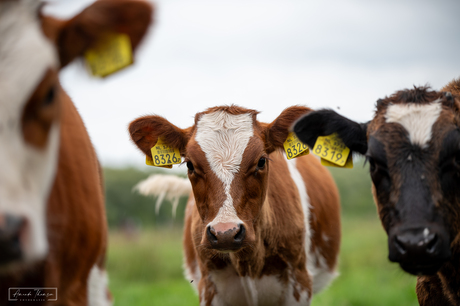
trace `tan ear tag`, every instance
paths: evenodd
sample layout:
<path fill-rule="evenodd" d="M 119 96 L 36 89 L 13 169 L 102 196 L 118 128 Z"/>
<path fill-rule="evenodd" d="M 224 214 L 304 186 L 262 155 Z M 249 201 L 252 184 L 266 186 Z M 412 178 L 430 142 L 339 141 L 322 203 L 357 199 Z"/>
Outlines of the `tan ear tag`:
<path fill-rule="evenodd" d="M 86 51 L 85 56 L 86 61 L 91 72 L 94 76 L 105 77 L 132 64 L 133 62 L 131 43 L 129 36 L 125 34 L 113 33 L 106 36 L 93 48 Z"/>
<path fill-rule="evenodd" d="M 290 132 L 286 140 L 283 145 L 286 153 L 286 155 L 289 160 L 300 156 L 308 155 L 309 153 L 309 149 L 307 145 L 302 143 L 297 137 L 294 132 Z"/>
<path fill-rule="evenodd" d="M 353 168 L 353 164 L 352 157 L 350 154 L 350 150 L 343 142 L 336 133 L 328 136 L 324 136 L 318 137 L 316 142 L 313 148 L 313 153 L 321 157 L 321 162 L 323 165 L 330 166 L 350 168 Z"/>
<path fill-rule="evenodd" d="M 152 158 L 146 156 L 146 164 L 149 165 L 158 167 L 171 168 L 173 164 L 181 164 L 181 158 L 180 154 L 179 149 L 171 147 L 167 144 L 159 137 L 158 140 L 154 147 L 151 148 Z"/>

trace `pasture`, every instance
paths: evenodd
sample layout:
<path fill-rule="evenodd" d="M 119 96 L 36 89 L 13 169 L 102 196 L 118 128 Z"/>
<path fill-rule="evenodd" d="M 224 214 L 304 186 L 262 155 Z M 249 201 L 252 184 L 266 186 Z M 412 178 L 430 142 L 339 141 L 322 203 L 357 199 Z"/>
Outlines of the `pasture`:
<path fill-rule="evenodd" d="M 177 219 L 171 219 L 171 207 L 168 202 L 163 205 L 158 216 L 154 215 L 154 200 L 145 198 L 129 192 L 124 199 L 117 198 L 117 191 L 129 191 L 138 180 L 146 177 L 148 173 L 130 169 L 118 170 L 105 168 L 107 204 L 112 228 L 109 240 L 108 267 L 110 278 L 110 287 L 115 299 L 115 305 L 198 305 L 198 298 L 189 283 L 183 278 L 182 261 L 182 220 L 184 204 L 179 205 Z M 386 236 L 377 217 L 371 195 L 369 177 L 361 162 L 357 162 L 353 170 L 331 169 L 339 187 L 342 199 L 342 243 L 340 259 L 340 275 L 329 288 L 314 297 L 312 305 L 326 305 L 337 306 L 418 305 L 415 293 L 415 277 L 403 273 L 398 265 L 390 263 L 387 258 L 388 254 Z M 133 221 L 138 227 L 132 231 L 120 231 L 119 226 L 120 215 Z M 123 214 L 117 210 L 118 204 L 110 203 L 113 197 L 124 203 Z"/>

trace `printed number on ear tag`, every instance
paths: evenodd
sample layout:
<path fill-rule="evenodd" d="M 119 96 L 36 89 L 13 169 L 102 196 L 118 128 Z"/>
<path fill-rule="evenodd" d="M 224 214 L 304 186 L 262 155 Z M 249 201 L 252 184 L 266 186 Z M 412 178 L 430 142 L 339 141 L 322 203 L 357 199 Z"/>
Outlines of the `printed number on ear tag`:
<path fill-rule="evenodd" d="M 109 34 L 100 41 L 96 46 L 85 53 L 85 58 L 91 72 L 94 76 L 105 77 L 132 64 L 133 62 L 131 43 L 129 36 L 125 34 Z"/>
<path fill-rule="evenodd" d="M 334 164 L 334 166 L 342 167 L 351 168 L 353 167 L 352 160 L 352 156 L 350 156 L 350 150 L 343 142 L 335 132 L 334 134 L 327 136 L 322 136 L 318 138 L 313 148 L 313 153 L 321 157 L 322 163 L 324 165 L 330 165 L 326 163 L 328 162 Z"/>
<path fill-rule="evenodd" d="M 302 143 L 293 132 L 290 132 L 286 140 L 283 145 L 286 153 L 286 155 L 289 160 L 297 157 L 309 154 L 309 149 L 307 145 Z"/>
<path fill-rule="evenodd" d="M 353 168 L 353 160 L 352 155 L 349 155 L 344 166 L 343 167 L 326 160 L 322 158 L 321 159 L 321 164 L 325 166 L 333 167 L 344 168 Z"/>
<path fill-rule="evenodd" d="M 146 156 L 146 164 L 149 165 L 158 167 L 171 168 L 173 164 L 181 164 L 181 158 L 180 154 L 179 149 L 171 147 L 167 144 L 159 137 L 158 140 L 154 147 L 151 148 L 152 158 Z"/>

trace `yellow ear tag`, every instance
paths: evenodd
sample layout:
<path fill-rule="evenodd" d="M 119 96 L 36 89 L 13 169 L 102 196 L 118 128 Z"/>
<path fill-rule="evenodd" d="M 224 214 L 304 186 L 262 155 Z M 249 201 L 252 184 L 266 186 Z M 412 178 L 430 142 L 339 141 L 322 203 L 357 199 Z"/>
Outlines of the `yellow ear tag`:
<path fill-rule="evenodd" d="M 133 62 L 131 43 L 129 36 L 125 34 L 110 34 L 105 37 L 92 49 L 87 50 L 85 54 L 85 58 L 89 68 L 94 76 L 105 77 L 132 64 Z"/>
<path fill-rule="evenodd" d="M 146 157 L 146 165 L 153 166 L 155 166 L 153 162 L 153 159 L 151 157 L 147 156 Z M 170 165 L 168 166 L 157 166 L 159 167 L 171 169 L 174 166 Z"/>
<path fill-rule="evenodd" d="M 167 144 L 159 137 L 158 140 L 154 147 L 151 148 L 152 158 L 147 156 L 146 160 L 146 164 L 158 167 L 172 168 L 172 164 L 181 164 L 181 158 L 180 154 L 179 149 L 171 147 Z"/>
<path fill-rule="evenodd" d="M 343 142 L 335 132 L 334 134 L 327 136 L 318 137 L 316 142 L 313 148 L 313 153 L 321 157 L 322 164 L 329 165 L 325 163 L 329 162 L 339 167 L 353 168 L 352 161 L 352 156 L 350 156 L 351 163 L 351 167 L 349 161 L 347 165 L 348 158 L 350 154 L 350 150 Z"/>
<path fill-rule="evenodd" d="M 321 159 L 321 164 L 325 166 L 333 167 L 344 168 L 353 168 L 353 160 L 352 155 L 349 155 L 344 166 L 339 166 L 333 163 L 322 158 Z"/>
<path fill-rule="evenodd" d="M 300 156 L 308 155 L 309 153 L 309 149 L 307 145 L 302 143 L 293 132 L 290 132 L 286 140 L 283 145 L 286 153 L 286 155 L 289 160 Z"/>

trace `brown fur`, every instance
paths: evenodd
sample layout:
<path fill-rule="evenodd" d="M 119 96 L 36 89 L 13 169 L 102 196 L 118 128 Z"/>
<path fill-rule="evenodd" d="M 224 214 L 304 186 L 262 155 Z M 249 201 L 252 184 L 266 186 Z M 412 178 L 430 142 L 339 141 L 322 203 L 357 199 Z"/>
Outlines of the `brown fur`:
<path fill-rule="evenodd" d="M 0 274 L 0 305 L 7 305 L 9 287 L 56 287 L 58 291 L 58 299 L 53 305 L 82 306 L 88 304 L 87 283 L 91 268 L 96 265 L 104 269 L 105 255 L 107 244 L 107 229 L 101 172 L 97 157 L 83 122 L 74 105 L 59 83 L 56 71 L 50 69 L 44 76 L 24 108 L 22 123 L 23 134 L 25 141 L 39 149 L 46 145 L 51 124 L 56 122 L 60 123 L 60 139 L 57 170 L 54 183 L 48 200 L 46 217 L 49 251 L 44 260 L 17 269 L 11 272 Z M 115 1 L 97 1 L 70 21 L 59 21 L 52 18 L 41 16 L 43 31 L 48 38 L 56 43 L 62 67 L 81 54 L 108 31 L 126 33 L 130 36 L 134 48 L 136 48 L 147 29 L 151 18 L 152 8 L 147 2 L 139 1 L 113 0 Z M 45 302 L 15 302 L 14 305 L 45 305 Z M 51 88 L 55 89 L 53 99 L 47 99 Z"/>
<path fill-rule="evenodd" d="M 439 176 L 440 170 L 439 166 L 440 156 L 444 149 L 443 142 L 449 132 L 459 128 L 460 108 L 460 79 L 453 81 L 441 90 L 442 92 L 432 91 L 427 88 L 415 88 L 411 90 L 400 91 L 387 98 L 378 101 L 375 117 L 368 125 L 368 137 L 373 137 L 377 139 L 383 144 L 386 154 L 387 164 L 391 181 L 391 188 L 388 192 L 379 194 L 374 183 L 373 186 L 373 194 L 383 226 L 388 233 L 395 224 L 394 215 L 391 211 L 396 204 L 401 194 L 401 187 L 404 182 L 404 174 L 401 168 L 407 158 L 403 153 L 402 145 L 406 140 L 406 130 L 398 124 L 385 122 L 385 113 L 389 104 L 408 103 L 408 102 L 426 104 L 441 98 L 442 112 L 432 129 L 432 136 L 426 151 L 421 159 L 424 169 L 422 178 L 424 186 L 429 186 L 429 191 L 436 210 L 444 219 L 452 238 L 451 246 L 452 256 L 435 275 L 422 276 L 418 277 L 416 290 L 420 305 L 460 305 L 460 216 L 458 212 L 459 198 L 453 200 L 446 198 L 442 188 Z M 453 95 L 452 99 L 447 98 L 443 92 L 449 92 Z"/>
<path fill-rule="evenodd" d="M 213 297 L 218 294 L 216 285 L 209 279 L 209 272 L 230 267 L 234 269 L 235 276 L 249 276 L 254 279 L 267 275 L 276 275 L 282 284 L 287 284 L 292 277 L 302 290 L 306 290 L 311 298 L 312 290 L 312 280 L 306 269 L 305 230 L 304 217 L 297 188 L 290 175 L 284 155 L 279 152 L 289 133 L 289 128 L 295 120 L 311 110 L 301 106 L 287 108 L 272 124 L 259 123 L 256 119 L 257 112 L 235 106 L 212 108 L 195 116 L 195 125 L 185 130 L 180 129 L 158 116 L 146 116 L 135 120 L 129 127 L 133 141 L 148 156 L 157 139 L 161 136 L 166 142 L 180 148 L 183 157 L 194 165 L 194 170 L 188 174 L 194 190 L 186 209 L 184 236 L 185 264 L 194 275 L 199 268 L 202 276 L 197 286 L 201 301 L 206 300 L 207 305 L 211 305 Z M 206 225 L 215 218 L 221 204 L 225 199 L 221 182 L 212 171 L 203 151 L 195 140 L 196 126 L 202 116 L 217 111 L 224 111 L 232 115 L 251 114 L 253 118 L 254 135 L 250 140 L 244 152 L 239 172 L 234 177 L 230 191 L 238 217 L 245 222 L 246 238 L 243 248 L 234 253 L 221 253 L 211 248 L 205 234 Z M 337 190 L 331 177 L 315 157 L 311 156 L 297 158 L 297 167 L 306 185 L 311 205 L 312 250 L 317 250 L 325 259 L 330 271 L 335 271 L 340 242 L 340 211 Z M 266 168 L 259 169 L 255 166 L 261 157 L 268 157 Z M 294 287 L 294 298 L 298 300 L 301 293 Z M 330 238 L 325 242 L 322 234 Z"/>
<path fill-rule="evenodd" d="M 49 132 L 53 122 L 57 121 L 60 117 L 60 102 L 55 100 L 56 90 L 55 85 L 57 81 L 57 71 L 49 69 L 45 74 L 41 83 L 39 84 L 29 100 L 26 104 L 21 121 L 22 125 L 22 130 L 23 136 L 27 143 L 38 148 L 43 148 L 46 146 Z M 44 100 L 46 104 L 44 106 Z"/>

